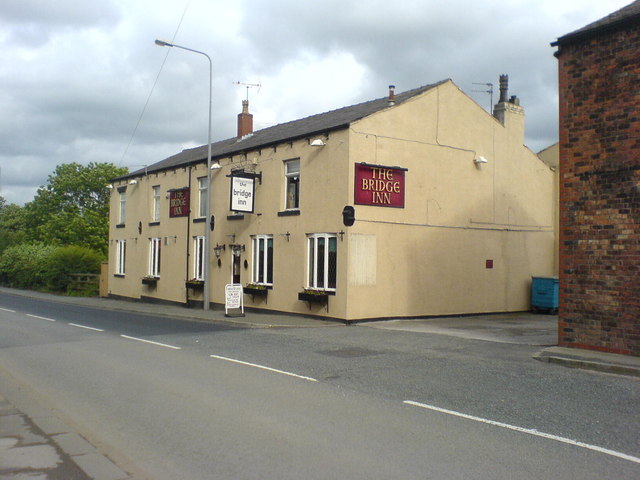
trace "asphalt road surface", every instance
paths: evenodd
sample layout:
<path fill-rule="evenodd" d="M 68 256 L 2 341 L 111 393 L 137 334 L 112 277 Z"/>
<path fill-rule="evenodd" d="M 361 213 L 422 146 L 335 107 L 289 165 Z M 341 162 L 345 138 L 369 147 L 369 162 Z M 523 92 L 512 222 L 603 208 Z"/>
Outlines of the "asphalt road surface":
<path fill-rule="evenodd" d="M 461 479 L 640 479 L 640 381 L 636 378 L 575 370 L 531 360 L 538 347 L 356 326 L 313 328 L 254 329 L 87 308 L 0 294 L 0 391 L 13 400 L 35 396 L 136 479 Z"/>

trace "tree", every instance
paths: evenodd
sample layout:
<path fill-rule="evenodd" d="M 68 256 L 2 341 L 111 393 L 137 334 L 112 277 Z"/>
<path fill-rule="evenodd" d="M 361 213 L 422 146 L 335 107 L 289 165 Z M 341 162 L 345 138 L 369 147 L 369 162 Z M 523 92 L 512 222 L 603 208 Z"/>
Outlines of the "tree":
<path fill-rule="evenodd" d="M 53 174 L 49 175 L 47 185 L 39 188 L 33 201 L 25 205 L 25 221 L 29 240 L 55 245 L 73 245 L 84 246 L 106 254 L 108 246 L 109 191 L 107 187 L 111 179 L 128 173 L 127 167 L 120 168 L 110 163 L 92 163 L 85 166 L 76 163 L 62 164 L 57 166 Z"/>
<path fill-rule="evenodd" d="M 7 204 L 4 198 L 0 195 L 0 254 L 9 247 L 21 243 L 25 240 L 26 236 L 24 213 L 24 209 L 18 205 L 14 204 Z"/>

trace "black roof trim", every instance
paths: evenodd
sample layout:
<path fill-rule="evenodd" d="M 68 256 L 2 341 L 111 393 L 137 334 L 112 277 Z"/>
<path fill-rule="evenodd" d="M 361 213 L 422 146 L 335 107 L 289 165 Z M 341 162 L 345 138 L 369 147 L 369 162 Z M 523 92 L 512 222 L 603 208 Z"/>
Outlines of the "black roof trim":
<path fill-rule="evenodd" d="M 594 37 L 603 33 L 612 32 L 640 22 L 640 0 L 636 0 L 635 2 L 620 9 L 601 19 L 587 25 L 575 31 L 558 38 L 556 41 L 551 43 L 551 46 L 560 46 L 579 42 Z"/>
<path fill-rule="evenodd" d="M 323 134 L 333 131 L 346 128 L 354 122 L 391 106 L 386 96 L 376 99 L 280 124 L 257 131 L 240 139 L 234 137 L 212 143 L 211 148 L 212 161 L 258 149 L 272 147 L 283 143 Z M 183 151 L 151 165 L 114 179 L 116 181 L 172 169 L 186 167 L 206 161 L 208 148 L 207 144 Z M 394 105 L 398 105 L 410 99 L 449 81 L 449 79 L 432 84 L 423 86 L 395 95 L 395 101 Z"/>

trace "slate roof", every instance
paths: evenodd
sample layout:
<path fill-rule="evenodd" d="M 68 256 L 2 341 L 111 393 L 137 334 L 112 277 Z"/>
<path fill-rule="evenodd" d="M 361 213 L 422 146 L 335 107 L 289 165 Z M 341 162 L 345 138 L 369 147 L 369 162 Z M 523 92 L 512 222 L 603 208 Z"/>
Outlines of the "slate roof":
<path fill-rule="evenodd" d="M 212 143 L 212 159 L 222 158 L 248 151 L 271 146 L 288 141 L 309 137 L 339 129 L 346 128 L 351 123 L 389 107 L 388 96 L 377 99 L 292 121 L 256 131 L 252 134 L 241 139 L 235 137 Z M 205 161 L 207 156 L 207 144 L 186 150 L 147 167 L 135 171 L 113 180 L 120 180 L 155 172 L 189 165 Z M 404 92 L 395 95 L 395 105 L 399 105 L 410 99 L 442 84 L 450 80 L 444 80 L 433 84 L 423 86 Z"/>
<path fill-rule="evenodd" d="M 637 0 L 619 10 L 618 10 L 603 18 L 585 26 L 575 31 L 558 38 L 558 40 L 550 45 L 555 46 L 581 41 L 601 33 L 609 31 L 613 31 L 628 25 L 640 22 L 640 0 Z"/>

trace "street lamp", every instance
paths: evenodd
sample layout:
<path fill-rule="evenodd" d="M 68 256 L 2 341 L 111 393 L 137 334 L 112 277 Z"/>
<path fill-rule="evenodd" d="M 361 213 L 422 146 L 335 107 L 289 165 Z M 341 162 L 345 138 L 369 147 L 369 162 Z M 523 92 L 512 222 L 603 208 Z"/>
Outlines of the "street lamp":
<path fill-rule="evenodd" d="M 210 57 L 206 53 L 186 47 L 156 39 L 155 44 L 159 46 L 173 47 L 185 50 L 205 56 L 209 63 L 209 96 L 208 119 L 208 137 L 207 144 L 208 148 L 207 159 L 207 188 L 205 196 L 206 205 L 205 208 L 205 215 L 207 219 L 211 219 L 211 208 L 210 204 L 211 192 L 211 141 L 212 119 L 212 62 Z M 209 310 L 210 306 L 209 277 L 210 264 L 209 266 L 210 229 L 205 226 L 203 263 L 204 265 L 203 306 L 204 310 Z"/>

